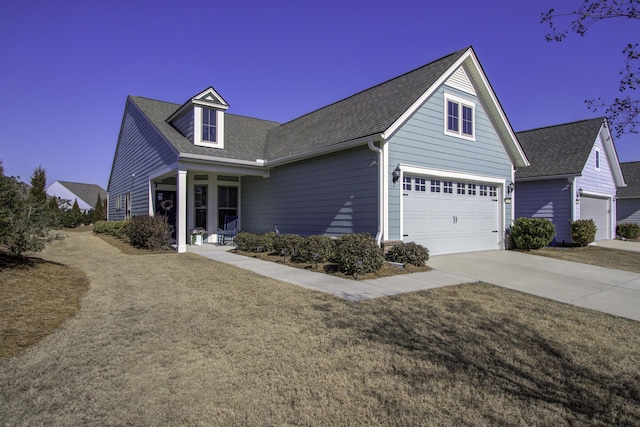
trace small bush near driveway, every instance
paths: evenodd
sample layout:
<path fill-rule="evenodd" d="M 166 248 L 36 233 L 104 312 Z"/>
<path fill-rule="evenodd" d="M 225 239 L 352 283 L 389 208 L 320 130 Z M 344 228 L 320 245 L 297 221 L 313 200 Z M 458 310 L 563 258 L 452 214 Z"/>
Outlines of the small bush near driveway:
<path fill-rule="evenodd" d="M 543 218 L 532 218 L 520 217 L 515 220 L 510 230 L 511 236 L 518 248 L 529 251 L 541 248 L 548 245 L 552 240 L 556 233 L 555 226 L 550 220 Z"/>
<path fill-rule="evenodd" d="M 594 221 L 591 219 L 583 219 L 581 220 L 577 220 L 571 223 L 571 231 L 572 241 L 576 244 L 581 246 L 585 246 L 595 241 L 595 239 L 597 228 Z"/>
<path fill-rule="evenodd" d="M 637 239 L 640 235 L 640 225 L 633 223 L 622 223 L 617 226 L 617 230 L 616 234 L 621 237 L 627 239 Z"/>
<path fill-rule="evenodd" d="M 429 258 L 429 252 L 425 247 L 414 242 L 407 243 L 400 243 L 395 245 L 387 252 L 386 257 L 388 261 L 406 264 L 411 264 L 417 266 L 424 266 Z"/>

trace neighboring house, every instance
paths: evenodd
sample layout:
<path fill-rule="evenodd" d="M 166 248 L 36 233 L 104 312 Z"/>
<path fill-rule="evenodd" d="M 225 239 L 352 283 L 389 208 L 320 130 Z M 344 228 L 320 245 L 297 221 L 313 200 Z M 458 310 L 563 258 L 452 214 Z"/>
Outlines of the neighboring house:
<path fill-rule="evenodd" d="M 516 168 L 529 164 L 472 48 L 467 48 L 284 124 L 230 114 L 228 103 L 211 86 L 182 105 L 138 97 L 128 96 L 109 181 L 109 219 L 116 220 L 143 214 L 165 213 L 176 226 L 177 251 L 185 252 L 190 229 L 203 226 L 207 231 L 206 241 L 214 242 L 226 216 L 240 216 L 240 230 L 252 232 L 272 232 L 277 224 L 280 233 L 339 235 L 350 233 L 369 233 L 382 244 L 392 241 L 417 241 L 435 254 L 504 248 L 504 231 L 514 217 L 509 192 Z"/>
<path fill-rule="evenodd" d="M 46 193 L 52 197 L 56 197 L 64 203 L 68 202 L 69 206 L 63 206 L 70 209 L 76 199 L 80 210 L 84 212 L 95 208 L 96 203 L 99 195 L 102 201 L 107 200 L 107 193 L 100 185 L 62 181 L 56 181 L 47 188 Z"/>
<path fill-rule="evenodd" d="M 515 195 L 516 217 L 546 218 L 552 221 L 556 228 L 555 244 L 571 243 L 571 222 L 580 219 L 593 219 L 597 225 L 596 240 L 615 238 L 616 212 L 616 188 L 625 185 L 614 143 L 606 119 L 600 118 L 587 120 L 536 129 L 517 133 L 517 137 L 531 164 L 529 168 L 518 168 L 516 172 L 516 188 Z"/>
<path fill-rule="evenodd" d="M 640 161 L 628 162 L 620 164 L 625 181 L 628 186 L 618 189 L 617 200 L 617 223 L 633 222 L 640 225 Z"/>

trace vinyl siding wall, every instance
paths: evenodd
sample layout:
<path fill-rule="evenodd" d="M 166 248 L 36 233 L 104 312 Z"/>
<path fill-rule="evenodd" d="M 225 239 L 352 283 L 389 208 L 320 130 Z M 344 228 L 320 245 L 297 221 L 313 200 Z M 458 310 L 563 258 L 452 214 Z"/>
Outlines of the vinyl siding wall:
<path fill-rule="evenodd" d="M 368 233 L 375 237 L 377 229 L 377 154 L 363 146 L 274 168 L 269 178 L 251 177 L 243 177 L 241 185 L 241 218 L 242 230 L 259 233 L 273 231 L 277 223 L 280 233 L 287 234 L 312 235 L 316 234 L 334 236 L 351 233 Z"/>
<path fill-rule="evenodd" d="M 575 198 L 572 194 L 571 185 L 567 179 L 558 179 L 554 180 L 547 180 L 518 182 L 516 187 L 515 196 L 515 200 L 516 218 L 520 217 L 537 218 L 546 218 L 553 222 L 556 228 L 556 232 L 555 243 L 562 244 L 563 241 L 567 243 L 571 243 L 571 235 L 570 222 L 572 218 L 571 207 L 571 203 L 575 203 Z"/>
<path fill-rule="evenodd" d="M 453 172 L 460 172 L 505 179 L 508 184 L 511 180 L 512 163 L 477 97 L 450 87 L 442 87 L 390 138 L 388 143 L 389 151 L 388 173 L 389 177 L 398 163 Z M 476 141 L 471 141 L 450 136 L 444 134 L 444 91 L 449 94 L 475 102 L 475 123 Z M 400 205 L 401 183 L 393 184 L 389 179 L 389 235 L 386 239 L 400 239 Z M 512 205 L 506 205 L 505 220 L 510 222 Z"/>
<path fill-rule="evenodd" d="M 194 117 L 194 109 L 192 108 L 180 116 L 172 121 L 171 123 L 178 131 L 192 142 L 193 142 L 194 128 L 193 129 Z"/>
<path fill-rule="evenodd" d="M 611 198 L 615 197 L 617 191 L 610 163 L 608 159 L 600 136 L 598 136 L 580 177 L 576 178 L 576 188 L 581 189 L 586 192 L 593 192 L 606 195 Z M 616 219 L 616 203 L 611 203 L 611 220 L 610 229 L 615 231 Z M 595 153 L 596 149 L 600 149 L 600 166 L 599 171 L 595 171 Z M 576 205 L 576 217 L 583 219 L 580 214 L 580 205 Z"/>
<path fill-rule="evenodd" d="M 168 167 L 176 162 L 176 155 L 172 148 L 161 138 L 155 129 L 142 114 L 132 101 L 128 99 L 126 107 L 108 186 L 109 208 L 109 220 L 124 220 L 125 213 L 124 209 L 116 210 L 115 198 L 131 192 L 131 216 L 149 214 L 149 176 L 152 172 Z"/>
<path fill-rule="evenodd" d="M 617 203 L 617 224 L 629 222 L 640 224 L 640 198 L 631 198 L 627 199 L 618 199 L 616 205 Z"/>

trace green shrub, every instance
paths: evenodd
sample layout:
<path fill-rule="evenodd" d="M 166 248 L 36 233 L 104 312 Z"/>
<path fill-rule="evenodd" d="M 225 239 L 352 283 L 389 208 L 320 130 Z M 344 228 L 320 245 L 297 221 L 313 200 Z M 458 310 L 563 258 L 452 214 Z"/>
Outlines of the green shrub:
<path fill-rule="evenodd" d="M 640 235 L 640 225 L 633 223 L 622 223 L 617 226 L 616 234 L 621 237 L 627 239 L 637 239 Z"/>
<path fill-rule="evenodd" d="M 375 240 L 368 234 L 362 233 L 360 234 L 350 234 L 340 237 L 335 244 L 335 251 L 333 260 L 337 265 L 339 270 L 347 274 L 353 274 L 358 272 L 363 274 L 378 271 L 384 263 L 384 257 L 382 249 L 378 246 Z M 362 261 L 361 265 L 358 269 L 358 261 Z"/>
<path fill-rule="evenodd" d="M 326 236 L 318 235 L 312 235 L 303 239 L 301 247 L 299 249 L 292 258 L 294 261 L 310 263 L 318 261 L 317 262 L 325 263 L 333 257 L 335 244 L 335 239 Z M 314 257 L 314 254 L 317 254 L 317 261 Z"/>
<path fill-rule="evenodd" d="M 145 249 L 160 249 L 169 247 L 171 240 L 172 228 L 168 223 L 166 217 L 160 215 L 156 216 L 142 215 L 133 217 L 130 221 L 128 229 L 128 237 L 130 242 L 133 246 Z"/>
<path fill-rule="evenodd" d="M 94 225 L 93 233 L 98 234 L 110 234 L 109 230 L 113 227 L 111 227 L 112 222 L 109 222 L 105 220 L 98 220 Z"/>
<path fill-rule="evenodd" d="M 520 217 L 515 220 L 510 230 L 510 233 L 517 247 L 524 250 L 539 249 L 549 244 L 555 236 L 556 232 L 554 224 L 550 220 L 543 218 L 532 218 Z"/>
<path fill-rule="evenodd" d="M 131 219 L 127 220 L 114 221 L 113 235 L 123 240 L 128 240 L 129 236 L 129 231 L 131 223 Z"/>
<path fill-rule="evenodd" d="M 273 249 L 275 236 L 274 232 L 262 234 L 258 234 L 241 231 L 240 230 L 234 239 L 234 243 L 238 250 L 249 252 L 258 252 L 257 248 L 261 246 L 261 252 L 270 253 Z"/>
<path fill-rule="evenodd" d="M 304 249 L 304 241 L 305 239 L 301 236 L 294 234 L 282 234 L 274 238 L 273 252 L 276 254 L 283 254 L 283 250 L 286 250 L 287 255 L 297 259 L 298 254 L 300 254 Z"/>
<path fill-rule="evenodd" d="M 387 260 L 394 262 L 405 264 L 409 264 L 417 266 L 424 266 L 429 257 L 429 252 L 427 248 L 414 242 L 410 242 L 408 243 L 402 243 L 394 245 L 387 253 L 386 256 Z"/>
<path fill-rule="evenodd" d="M 593 242 L 595 239 L 597 228 L 594 221 L 591 219 L 584 219 L 582 220 L 577 220 L 571 223 L 571 237 L 573 242 L 582 246 L 588 245 L 588 244 Z"/>

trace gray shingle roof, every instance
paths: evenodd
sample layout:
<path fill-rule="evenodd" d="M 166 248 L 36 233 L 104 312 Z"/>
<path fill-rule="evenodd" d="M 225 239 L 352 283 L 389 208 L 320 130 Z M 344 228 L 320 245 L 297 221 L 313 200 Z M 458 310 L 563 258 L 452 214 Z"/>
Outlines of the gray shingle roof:
<path fill-rule="evenodd" d="M 620 163 L 624 179 L 627 185 L 626 187 L 619 187 L 617 190 L 617 197 L 621 198 L 630 197 L 640 197 L 640 160 L 635 162 Z"/>
<path fill-rule="evenodd" d="M 384 132 L 424 94 L 442 74 L 456 62 L 469 48 L 465 48 L 426 65 L 284 124 L 225 113 L 225 146 L 224 150 L 194 145 L 166 121 L 182 105 L 140 97 L 130 96 L 131 99 L 165 137 L 179 154 L 194 154 L 252 161 L 259 159 L 273 160 L 318 149 Z"/>
<path fill-rule="evenodd" d="M 224 127 L 225 131 L 225 138 L 224 149 L 216 149 L 208 147 L 196 146 L 166 121 L 182 105 L 139 97 L 131 96 L 129 97 L 149 119 L 152 123 L 165 137 L 178 153 L 189 154 L 195 154 L 233 159 L 254 161 L 260 158 L 264 158 L 264 144 L 268 130 L 280 125 L 275 122 L 225 113 Z"/>
<path fill-rule="evenodd" d="M 267 138 L 266 158 L 272 160 L 377 134 L 384 132 L 424 94 L 448 68 L 452 66 L 469 48 L 465 48 L 414 70 L 296 119 L 270 131 Z"/>
<path fill-rule="evenodd" d="M 92 207 L 96 206 L 97 199 L 99 194 L 102 201 L 106 200 L 107 196 L 107 192 L 101 187 L 99 185 L 82 183 L 71 182 L 61 181 L 56 181 L 65 187 L 79 198 L 88 204 Z"/>
<path fill-rule="evenodd" d="M 599 131 L 605 118 L 597 118 L 587 120 L 537 129 L 515 133 L 530 163 L 529 167 L 516 169 L 516 178 L 527 178 L 551 176 L 579 175 L 582 171 L 595 142 Z"/>

